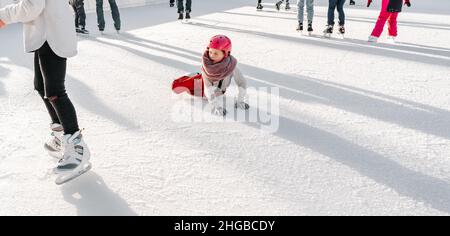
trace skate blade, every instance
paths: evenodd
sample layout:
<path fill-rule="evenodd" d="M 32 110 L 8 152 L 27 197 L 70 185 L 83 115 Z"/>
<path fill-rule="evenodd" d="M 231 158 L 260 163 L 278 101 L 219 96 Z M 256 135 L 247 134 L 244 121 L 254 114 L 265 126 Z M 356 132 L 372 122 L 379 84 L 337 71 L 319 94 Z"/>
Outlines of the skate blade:
<path fill-rule="evenodd" d="M 56 178 L 55 183 L 55 184 L 60 185 L 64 184 L 84 174 L 93 168 L 91 163 L 87 163 L 77 168 L 69 173 L 62 173 Z"/>
<path fill-rule="evenodd" d="M 54 167 L 52 170 L 53 174 L 58 175 L 65 175 L 69 174 L 74 173 L 78 170 L 81 169 L 82 166 L 86 166 L 90 164 L 90 162 L 88 161 L 84 163 L 79 163 L 81 164 L 77 167 L 73 169 L 58 169 L 58 167 Z"/>
<path fill-rule="evenodd" d="M 397 41 L 389 39 L 385 41 L 387 42 L 385 43 L 393 45 L 397 43 L 395 42 Z"/>
<path fill-rule="evenodd" d="M 308 32 L 306 33 L 302 31 L 297 31 L 300 32 L 301 35 L 306 37 L 310 37 L 313 36 L 312 32 Z"/>

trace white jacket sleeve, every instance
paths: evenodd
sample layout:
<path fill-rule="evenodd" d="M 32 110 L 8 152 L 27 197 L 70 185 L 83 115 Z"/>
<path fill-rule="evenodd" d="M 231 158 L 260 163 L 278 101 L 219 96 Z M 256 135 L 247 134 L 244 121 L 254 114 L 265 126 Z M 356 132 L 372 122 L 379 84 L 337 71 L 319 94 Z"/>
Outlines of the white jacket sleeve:
<path fill-rule="evenodd" d="M 16 4 L 12 4 L 0 9 L 0 20 L 4 21 L 7 24 L 22 22 L 23 23 L 29 22 L 37 18 L 42 12 L 45 7 L 45 0 L 22 0 Z"/>
<path fill-rule="evenodd" d="M 219 83 L 213 84 L 208 78 L 204 79 L 205 91 L 204 91 L 209 103 L 214 107 L 223 107 L 223 94 L 218 94 L 219 88 L 218 90 L 217 84 Z"/>
<path fill-rule="evenodd" d="M 246 79 L 238 68 L 237 68 L 234 70 L 233 77 L 237 85 L 239 90 L 238 99 L 239 102 L 245 102 L 247 99 L 247 81 Z"/>

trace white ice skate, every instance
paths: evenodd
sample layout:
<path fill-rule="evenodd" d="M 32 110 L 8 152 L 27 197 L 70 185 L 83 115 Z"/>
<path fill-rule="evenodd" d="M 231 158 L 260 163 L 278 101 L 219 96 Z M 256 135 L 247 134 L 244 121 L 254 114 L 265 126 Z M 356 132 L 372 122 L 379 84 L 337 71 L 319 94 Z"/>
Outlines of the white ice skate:
<path fill-rule="evenodd" d="M 52 131 L 51 136 L 51 137 L 44 145 L 45 150 L 47 151 L 49 155 L 57 159 L 62 159 L 63 155 L 62 151 L 62 147 L 63 127 L 59 124 L 55 123 L 50 125 L 50 127 Z"/>
<path fill-rule="evenodd" d="M 82 133 L 79 131 L 72 135 L 64 135 L 62 138 L 62 142 L 63 158 L 59 161 L 58 165 L 55 169 L 55 173 L 59 174 L 55 182 L 58 186 L 76 178 L 90 170 L 92 166 L 90 162 L 90 153 L 89 149 L 83 140 Z"/>
<path fill-rule="evenodd" d="M 332 25 L 327 25 L 325 30 L 323 32 L 323 36 L 326 38 L 331 38 L 331 34 L 332 36 L 334 26 Z"/>
<path fill-rule="evenodd" d="M 346 33 L 344 25 L 340 25 L 338 31 L 338 37 L 341 39 L 345 39 L 345 31 Z"/>
<path fill-rule="evenodd" d="M 378 41 L 378 37 L 376 37 L 371 35 L 370 37 L 369 35 L 368 42 L 373 43 L 377 43 Z"/>
<path fill-rule="evenodd" d="M 394 36 L 388 36 L 387 39 L 387 43 L 391 44 L 395 44 L 396 42 L 396 37 Z"/>

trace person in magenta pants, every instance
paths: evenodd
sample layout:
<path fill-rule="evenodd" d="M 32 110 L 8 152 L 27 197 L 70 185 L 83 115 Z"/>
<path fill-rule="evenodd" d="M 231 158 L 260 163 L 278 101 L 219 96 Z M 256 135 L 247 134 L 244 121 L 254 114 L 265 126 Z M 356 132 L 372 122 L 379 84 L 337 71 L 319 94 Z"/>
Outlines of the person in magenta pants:
<path fill-rule="evenodd" d="M 389 24 L 388 30 L 389 32 L 389 39 L 394 40 L 397 36 L 397 22 L 398 14 L 402 11 L 402 7 L 403 3 L 409 7 L 411 6 L 410 0 L 382 0 L 382 5 L 380 14 L 373 30 L 369 38 L 368 42 L 377 42 L 383 31 L 383 30 L 387 20 Z M 372 0 L 368 0 L 367 8 L 372 4 Z"/>

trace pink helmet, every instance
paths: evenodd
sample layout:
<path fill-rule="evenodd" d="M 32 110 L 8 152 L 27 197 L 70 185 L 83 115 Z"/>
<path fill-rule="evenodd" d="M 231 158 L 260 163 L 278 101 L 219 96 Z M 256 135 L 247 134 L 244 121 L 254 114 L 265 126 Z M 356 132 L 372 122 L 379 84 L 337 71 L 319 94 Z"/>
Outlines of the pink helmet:
<path fill-rule="evenodd" d="M 232 47 L 232 43 L 230 39 L 227 36 L 223 35 L 217 35 L 213 37 L 212 37 L 209 44 L 208 49 L 210 48 L 219 50 L 224 51 L 225 55 L 225 57 L 228 57 L 231 53 Z"/>

